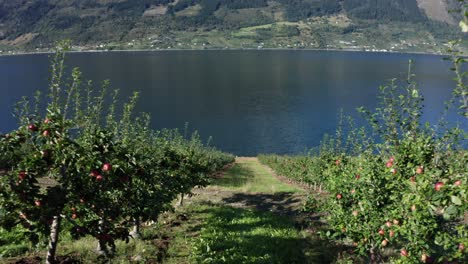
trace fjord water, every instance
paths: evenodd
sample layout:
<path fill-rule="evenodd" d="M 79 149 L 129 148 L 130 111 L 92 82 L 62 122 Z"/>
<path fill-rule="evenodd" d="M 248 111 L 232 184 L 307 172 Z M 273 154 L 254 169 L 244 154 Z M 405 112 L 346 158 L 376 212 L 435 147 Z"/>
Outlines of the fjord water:
<path fill-rule="evenodd" d="M 198 130 L 204 139 L 212 136 L 214 145 L 222 150 L 239 155 L 255 155 L 259 153 L 299 153 L 318 145 L 324 134 L 333 134 L 337 126 L 337 117 L 341 108 L 345 114 L 357 116 L 356 107 L 363 106 L 372 108 L 377 106 L 378 87 L 393 78 L 406 79 L 409 59 L 414 60 L 414 73 L 425 98 L 424 120 L 436 123 L 455 84 L 449 62 L 443 61 L 441 56 L 425 55 L 345 52 L 292 51 L 168 51 L 164 52 L 133 52 L 81 53 L 69 54 L 67 58 L 68 69 L 79 66 L 84 77 L 97 84 L 109 78 L 112 89 L 120 89 L 123 98 L 127 97 L 135 90 L 142 92 L 137 111 L 149 112 L 152 116 L 152 125 L 155 129 L 166 128 L 183 128 L 187 121 L 190 128 Z M 12 116 L 14 105 L 23 96 L 32 96 L 35 90 L 47 91 L 49 68 L 49 55 L 0 56 L 0 83 L 2 87 L 0 102 L 0 132 L 8 132 L 16 127 L 16 121 Z M 466 127 L 466 121 L 456 114 L 452 114 L 447 118 Z"/>

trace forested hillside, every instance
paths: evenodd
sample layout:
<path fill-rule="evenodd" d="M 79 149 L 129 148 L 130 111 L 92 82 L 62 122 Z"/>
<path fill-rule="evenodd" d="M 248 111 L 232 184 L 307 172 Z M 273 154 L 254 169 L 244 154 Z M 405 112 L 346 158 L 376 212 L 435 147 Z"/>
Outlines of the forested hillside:
<path fill-rule="evenodd" d="M 436 6 L 423 3 L 430 0 L 278 0 L 271 1 L 266 0 L 0 0 L 0 48 L 5 49 L 47 50 L 57 39 L 70 38 L 76 46 L 86 49 L 117 49 L 140 48 L 144 49 L 191 48 L 255 48 L 260 47 L 279 48 L 298 47 L 305 48 L 388 49 L 426 51 L 441 51 L 440 45 L 450 39 L 463 37 L 455 23 L 445 23 L 449 21 L 457 21 L 457 12 L 447 12 L 462 6 L 455 0 L 446 0 L 445 5 Z M 438 17 L 444 17 L 446 21 L 437 21 Z"/>
<path fill-rule="evenodd" d="M 416 1 L 400 0 L 394 0 L 390 1 L 386 0 L 348 0 L 344 2 L 344 6 L 348 14 L 354 17 L 365 19 L 387 20 L 392 21 L 392 20 L 405 21 L 423 21 L 427 18 L 419 8 Z"/>

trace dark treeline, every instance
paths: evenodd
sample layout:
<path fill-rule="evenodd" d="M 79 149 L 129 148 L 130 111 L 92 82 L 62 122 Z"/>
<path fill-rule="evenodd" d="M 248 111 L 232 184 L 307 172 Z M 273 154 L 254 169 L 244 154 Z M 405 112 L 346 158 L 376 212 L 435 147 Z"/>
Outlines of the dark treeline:
<path fill-rule="evenodd" d="M 199 4 L 201 5 L 202 9 L 199 16 L 203 16 L 210 15 L 221 7 L 224 7 L 229 9 L 233 9 L 256 8 L 269 6 L 267 0 L 179 0 L 176 4 L 169 6 L 168 11 L 169 14 L 172 14 L 176 12 L 184 10 L 185 8 Z"/>
<path fill-rule="evenodd" d="M 286 18 L 291 21 L 295 21 L 299 20 L 313 16 L 319 16 L 331 14 L 336 13 L 341 11 L 341 0 L 316 0 L 312 1 L 300 0 L 279 0 L 279 2 L 285 6 L 286 14 Z"/>

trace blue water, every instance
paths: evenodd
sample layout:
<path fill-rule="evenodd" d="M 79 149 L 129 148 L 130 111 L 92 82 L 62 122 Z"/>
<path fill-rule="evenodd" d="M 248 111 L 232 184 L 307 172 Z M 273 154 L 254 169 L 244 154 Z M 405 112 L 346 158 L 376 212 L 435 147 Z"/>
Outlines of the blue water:
<path fill-rule="evenodd" d="M 377 104 L 378 87 L 393 78 L 406 79 L 409 59 L 414 60 L 414 73 L 425 98 L 425 109 L 423 120 L 435 123 L 439 118 L 444 106 L 444 101 L 448 100 L 455 85 L 453 72 L 449 71 L 450 63 L 442 60 L 442 56 L 424 55 L 345 52 L 291 51 L 169 51 L 165 52 L 137 52 L 81 53 L 69 54 L 67 58 L 68 69 L 80 67 L 84 77 L 97 83 L 109 78 L 112 88 L 121 90 L 122 98 L 128 97 L 134 90 L 141 91 L 141 97 L 137 110 L 151 113 L 153 128 L 182 128 L 187 121 L 192 129 L 197 129 L 205 140 L 212 135 L 214 145 L 222 150 L 239 155 L 255 155 L 259 153 L 299 153 L 318 145 L 324 134 L 333 134 L 337 126 L 337 117 L 341 108 L 345 114 L 357 117 L 356 107 L 363 106 L 373 109 Z M 6 132 L 16 128 L 16 120 L 12 117 L 13 105 L 23 96 L 32 96 L 35 90 L 48 91 L 49 55 L 21 55 L 23 56 L 0 57 L 0 81 L 2 92 L 0 99 L 0 132 Z M 466 121 L 459 115 L 452 113 L 447 117 L 451 123 L 460 122 L 462 127 L 467 127 Z"/>

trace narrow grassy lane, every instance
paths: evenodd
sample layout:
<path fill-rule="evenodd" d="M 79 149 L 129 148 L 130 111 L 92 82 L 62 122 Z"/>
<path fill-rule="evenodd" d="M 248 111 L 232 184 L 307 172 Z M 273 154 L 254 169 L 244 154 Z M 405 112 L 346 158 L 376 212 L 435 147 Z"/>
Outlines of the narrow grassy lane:
<path fill-rule="evenodd" d="M 237 158 L 234 166 L 230 169 L 221 177 L 215 180 L 211 187 L 223 187 L 233 191 L 238 191 L 246 193 L 270 193 L 291 192 L 289 193 L 301 192 L 301 189 L 283 183 L 273 176 L 269 170 L 264 165 L 260 164 L 257 158 Z"/>
<path fill-rule="evenodd" d="M 166 215 L 163 221 L 170 226 L 164 230 L 172 237 L 164 263 L 300 263 L 330 263 L 333 258 L 325 243 L 317 238 L 311 231 L 298 222 L 301 217 L 301 210 L 305 197 L 305 192 L 296 187 L 283 183 L 273 175 L 267 168 L 260 164 L 256 158 L 238 158 L 233 166 L 222 175 L 216 178 L 210 186 L 202 190 L 196 190 L 193 197 L 187 200 L 186 205 L 177 209 L 176 213 Z M 185 221 L 176 221 L 182 217 Z"/>

